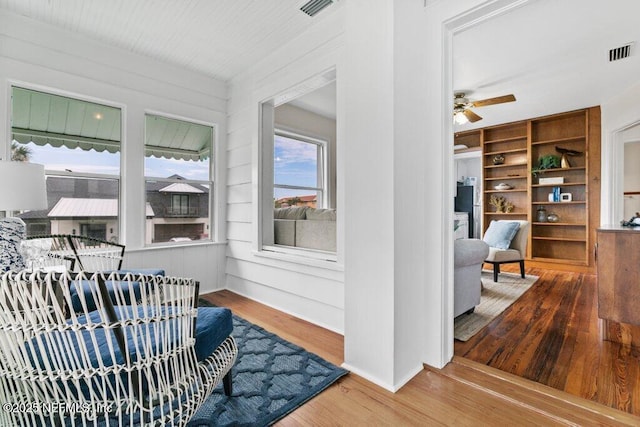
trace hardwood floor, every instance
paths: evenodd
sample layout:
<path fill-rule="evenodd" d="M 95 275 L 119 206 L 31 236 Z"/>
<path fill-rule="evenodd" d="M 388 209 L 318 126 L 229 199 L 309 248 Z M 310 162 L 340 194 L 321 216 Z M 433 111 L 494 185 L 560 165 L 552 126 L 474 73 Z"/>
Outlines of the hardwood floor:
<path fill-rule="evenodd" d="M 640 348 L 602 340 L 601 323 L 597 316 L 597 301 L 596 278 L 593 274 L 578 273 L 530 268 L 526 273 L 536 275 L 541 278 L 514 304 L 485 328 L 467 342 L 455 341 L 455 355 L 463 357 L 614 408 L 640 416 Z"/>
<path fill-rule="evenodd" d="M 470 361 L 463 363 L 455 360 L 442 370 L 427 367 L 396 393 L 389 392 L 353 374 L 349 374 L 277 423 L 281 426 L 425 425 L 453 425 L 457 426 L 500 425 L 640 425 L 640 419 L 619 417 L 606 411 L 604 407 L 582 409 L 580 403 L 572 403 L 561 397 L 556 397 L 543 386 L 537 396 L 532 396 L 529 384 L 521 385 L 490 372 L 486 374 L 483 369 L 500 372 Z M 493 362 L 499 360 L 509 366 L 521 369 L 525 365 L 524 372 L 541 372 L 541 376 L 571 385 L 571 389 L 586 387 L 587 394 L 598 395 L 585 380 L 569 380 L 564 364 L 570 362 L 581 366 L 568 371 L 588 375 L 597 374 L 599 365 L 593 363 L 591 354 L 578 355 L 584 346 L 582 340 L 589 336 L 591 327 L 570 316 L 569 324 L 578 323 L 584 330 L 567 361 L 565 351 L 553 350 L 553 354 L 562 357 L 555 363 L 531 363 L 534 359 L 547 356 L 547 350 L 535 351 L 545 335 L 544 328 L 551 329 L 547 313 L 555 311 L 567 312 L 566 308 L 554 310 L 553 305 L 558 306 L 547 298 L 545 303 L 528 299 L 526 306 L 535 305 L 539 308 L 521 310 L 539 313 L 531 316 L 537 320 L 520 328 L 512 316 L 508 324 L 493 324 L 478 345 L 481 349 L 475 354 Z M 234 313 L 338 365 L 343 361 L 344 342 L 342 336 L 228 291 L 220 291 L 204 296 L 213 304 L 230 307 Z M 530 345 L 515 346 L 500 344 L 497 335 L 515 330 L 527 330 L 538 341 Z M 543 340 L 551 349 L 564 348 L 564 340 L 557 331 Z M 467 344 L 464 351 L 471 352 L 471 345 Z M 515 400 L 514 395 L 520 396 L 521 401 Z M 456 345 L 456 352 L 463 349 Z"/>

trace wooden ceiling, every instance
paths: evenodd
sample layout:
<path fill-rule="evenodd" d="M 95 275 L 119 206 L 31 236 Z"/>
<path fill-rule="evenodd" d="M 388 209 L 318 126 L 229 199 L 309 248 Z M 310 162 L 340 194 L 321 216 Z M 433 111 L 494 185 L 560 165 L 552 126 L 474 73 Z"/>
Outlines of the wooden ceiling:
<path fill-rule="evenodd" d="M 1 8 L 110 44 L 135 53 L 178 65 L 225 81 L 240 73 L 307 29 L 312 22 L 338 6 L 337 1 L 313 18 L 298 10 L 308 0 L 191 0 L 187 1 L 163 0 L 0 0 Z"/>

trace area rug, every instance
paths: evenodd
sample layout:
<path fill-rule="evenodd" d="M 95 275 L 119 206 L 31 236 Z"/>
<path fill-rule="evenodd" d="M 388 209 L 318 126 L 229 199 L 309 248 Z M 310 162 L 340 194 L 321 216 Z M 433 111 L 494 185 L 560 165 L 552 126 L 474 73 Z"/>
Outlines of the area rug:
<path fill-rule="evenodd" d="M 221 383 L 189 422 L 188 427 L 213 426 L 267 426 L 288 414 L 326 388 L 348 372 L 256 325 L 234 314 L 233 318 L 234 328 L 232 334 L 236 340 L 239 350 L 237 361 L 233 368 L 233 392 L 231 398 L 224 395 Z M 207 301 L 200 299 L 199 306 L 212 306 Z"/>
<path fill-rule="evenodd" d="M 454 323 L 454 338 L 461 341 L 467 341 L 511 305 L 527 290 L 537 281 L 538 277 L 531 275 L 525 275 L 524 280 L 519 274 L 513 273 L 500 273 L 499 278 L 497 283 L 493 281 L 493 272 L 483 270 L 482 275 L 483 291 L 482 289 L 480 305 L 476 306 L 474 312 L 469 314 L 463 314 L 455 318 Z"/>

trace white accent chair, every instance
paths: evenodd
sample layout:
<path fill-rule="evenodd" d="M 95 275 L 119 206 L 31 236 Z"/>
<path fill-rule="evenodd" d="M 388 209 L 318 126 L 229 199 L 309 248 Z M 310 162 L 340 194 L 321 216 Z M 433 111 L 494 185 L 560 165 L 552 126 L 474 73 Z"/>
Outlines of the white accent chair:
<path fill-rule="evenodd" d="M 231 334 L 231 314 L 228 309 L 207 307 L 202 312 L 197 308 L 198 284 L 195 280 L 155 275 L 128 274 L 33 272 L 24 270 L 6 272 L 0 276 L 0 403 L 3 408 L 17 409 L 0 411 L 0 425 L 24 426 L 47 425 L 185 425 L 221 380 L 226 393 L 231 394 L 230 370 L 237 356 L 236 344 Z M 88 291 L 80 294 L 82 312 L 67 309 L 72 303 L 71 288 L 81 282 Z M 139 289 L 140 299 L 129 298 L 135 286 Z M 106 289 L 107 281 L 115 284 L 113 295 Z M 89 297 L 96 304 L 96 310 L 89 310 Z M 199 337 L 204 336 L 204 347 L 199 347 Z"/>
<path fill-rule="evenodd" d="M 489 247 L 484 241 L 477 239 L 459 239 L 454 241 L 454 318 L 464 313 L 473 311 L 476 305 L 480 303 L 482 285 L 481 278 L 482 265 L 489 252 Z"/>
<path fill-rule="evenodd" d="M 524 259 L 526 255 L 528 238 L 529 221 L 523 220 L 509 220 L 509 222 L 518 222 L 520 225 L 518 230 L 511 242 L 509 248 L 505 249 L 501 249 L 493 247 L 489 247 L 489 253 L 485 261 L 485 262 L 493 265 L 493 278 L 494 282 L 498 282 L 498 276 L 500 272 L 500 265 L 507 263 L 519 263 L 521 276 L 523 279 L 525 276 L 525 270 Z"/>

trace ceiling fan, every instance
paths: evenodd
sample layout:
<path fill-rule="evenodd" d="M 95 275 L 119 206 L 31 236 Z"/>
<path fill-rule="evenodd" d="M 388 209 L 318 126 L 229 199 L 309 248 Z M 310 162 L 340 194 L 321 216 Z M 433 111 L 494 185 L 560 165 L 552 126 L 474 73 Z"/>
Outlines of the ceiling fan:
<path fill-rule="evenodd" d="M 483 118 L 470 109 L 472 106 L 476 108 L 508 102 L 512 102 L 516 100 L 515 96 L 512 94 L 475 101 L 471 101 L 465 97 L 465 93 L 454 93 L 454 121 L 458 124 L 463 124 L 469 122 L 475 122 L 480 120 Z"/>

